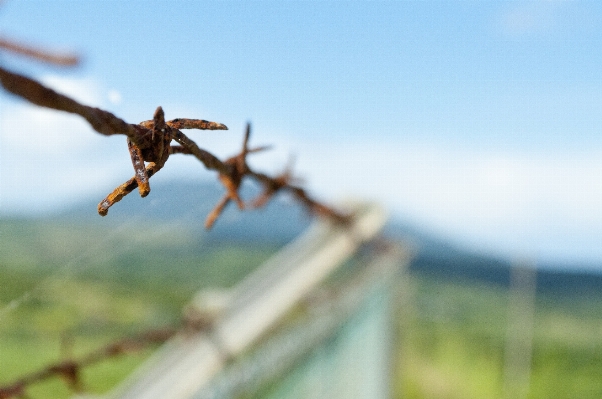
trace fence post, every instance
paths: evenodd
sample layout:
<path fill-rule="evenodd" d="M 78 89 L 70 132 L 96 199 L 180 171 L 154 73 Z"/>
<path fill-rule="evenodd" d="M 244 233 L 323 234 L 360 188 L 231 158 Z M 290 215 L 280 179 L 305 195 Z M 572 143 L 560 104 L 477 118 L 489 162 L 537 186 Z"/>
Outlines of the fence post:
<path fill-rule="evenodd" d="M 507 338 L 505 352 L 503 391 L 504 397 L 508 399 L 517 399 L 526 398 L 529 390 L 532 358 L 532 344 L 534 320 L 536 285 L 536 268 L 528 262 L 515 263 L 511 268 L 511 278 L 509 292 L 507 331 Z"/>

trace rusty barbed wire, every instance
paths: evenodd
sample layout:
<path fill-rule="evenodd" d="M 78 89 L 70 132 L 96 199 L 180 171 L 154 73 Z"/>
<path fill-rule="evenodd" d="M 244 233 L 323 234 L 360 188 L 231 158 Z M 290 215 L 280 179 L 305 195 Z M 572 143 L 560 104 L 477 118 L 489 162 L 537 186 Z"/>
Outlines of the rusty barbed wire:
<path fill-rule="evenodd" d="M 263 186 L 263 193 L 251 201 L 250 209 L 265 206 L 278 192 L 287 191 L 311 214 L 327 218 L 337 223 L 347 224 L 353 216 L 336 210 L 314 199 L 301 187 L 294 184 L 291 165 L 280 175 L 272 177 L 251 169 L 245 160 L 248 154 L 268 150 L 267 146 L 248 148 L 252 125 L 247 124 L 241 152 L 223 162 L 208 151 L 201 148 L 181 131 L 188 129 L 213 130 L 228 130 L 224 124 L 198 119 L 179 118 L 166 121 L 161 106 L 156 109 L 152 119 L 138 124 L 130 124 L 107 111 L 82 104 L 45 86 L 36 80 L 0 66 L 0 85 L 7 91 L 35 105 L 78 115 L 85 119 L 96 132 L 103 135 L 125 135 L 134 171 L 134 176 L 113 190 L 98 206 L 98 213 L 102 216 L 107 215 L 109 208 L 137 188 L 143 198 L 150 193 L 149 179 L 163 168 L 170 155 L 183 154 L 195 156 L 208 170 L 216 171 L 226 193 L 206 218 L 205 227 L 211 228 L 230 201 L 234 201 L 241 210 L 249 208 L 239 196 L 239 190 L 244 179 L 248 177 L 253 178 Z M 194 322 L 185 320 L 183 326 L 176 328 L 168 327 L 144 332 L 136 337 L 123 339 L 100 348 L 79 359 L 68 358 L 48 366 L 39 371 L 26 375 L 7 385 L 0 387 L 0 399 L 26 397 L 26 389 L 31 385 L 53 377 L 62 377 L 74 391 L 82 391 L 81 370 L 93 364 L 122 354 L 145 349 L 164 342 L 176 334 L 200 329 Z M 55 54 L 41 49 L 21 45 L 9 40 L 0 38 L 0 49 L 47 63 L 63 66 L 73 66 L 79 62 L 79 57 L 72 54 Z M 178 145 L 171 145 L 172 140 Z"/>
<path fill-rule="evenodd" d="M 21 44 L 16 41 L 0 37 L 0 49 L 6 50 L 13 53 L 46 63 L 62 66 L 74 66 L 80 63 L 80 57 L 72 53 L 65 53 L 61 54 L 34 47 Z"/>
<path fill-rule="evenodd" d="M 185 331 L 181 328 L 165 327 L 159 329 L 149 330 L 137 336 L 122 339 L 97 349 L 78 359 L 70 358 L 48 365 L 40 370 L 24 376 L 11 383 L 4 386 L 0 386 L 0 399 L 6 399 L 18 397 L 26 397 L 26 389 L 33 384 L 39 383 L 54 377 L 61 377 L 70 388 L 76 392 L 81 392 L 84 388 L 83 382 L 81 378 L 81 370 L 105 360 L 113 358 L 129 353 L 138 352 L 163 343 L 180 331 Z"/>
<path fill-rule="evenodd" d="M 327 217 L 338 222 L 346 222 L 351 217 L 310 197 L 303 188 L 291 184 L 292 177 L 289 170 L 287 175 L 272 177 L 252 170 L 246 162 L 246 155 L 267 149 L 267 147 L 248 149 L 251 127 L 247 125 L 241 152 L 223 162 L 209 152 L 201 148 L 180 129 L 227 130 L 227 126 L 221 123 L 197 119 L 187 119 L 181 118 L 165 121 L 164 112 L 160 106 L 156 109 L 152 120 L 144 121 L 138 124 L 130 124 L 107 111 L 82 104 L 71 98 L 47 87 L 35 80 L 4 68 L 0 66 L 0 84 L 9 92 L 39 106 L 75 114 L 84 118 L 95 131 L 103 135 L 125 135 L 134 171 L 133 177 L 113 190 L 98 206 L 98 213 L 102 216 L 108 215 L 108 209 L 137 187 L 142 198 L 150 193 L 149 179 L 163 168 L 171 154 L 186 154 L 194 156 L 209 170 L 216 171 L 226 193 L 207 217 L 204 225 L 210 229 L 230 201 L 234 201 L 242 211 L 246 207 L 239 194 L 239 189 L 244 178 L 249 177 L 253 178 L 263 185 L 265 190 L 261 197 L 254 201 L 252 208 L 265 205 L 277 192 L 285 190 L 290 192 L 310 213 Z M 0 48 L 33 56 L 41 60 L 51 60 L 62 65 L 71 65 L 67 62 L 59 63 L 63 57 L 46 55 L 40 51 L 21 52 L 21 46 L 5 42 Z M 173 140 L 180 145 L 170 145 Z"/>

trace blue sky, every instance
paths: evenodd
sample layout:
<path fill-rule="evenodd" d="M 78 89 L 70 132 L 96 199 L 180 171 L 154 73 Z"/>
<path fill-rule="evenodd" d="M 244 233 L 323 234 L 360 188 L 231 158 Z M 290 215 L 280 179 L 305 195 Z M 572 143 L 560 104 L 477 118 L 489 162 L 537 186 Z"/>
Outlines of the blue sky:
<path fill-rule="evenodd" d="M 398 217 L 470 249 L 510 257 L 528 257 L 543 262 L 577 262 L 595 267 L 602 264 L 602 92 L 602 6 L 597 2 L 551 1 L 418 2 L 277 2 L 117 1 L 4 1 L 0 6 L 0 35 L 55 49 L 75 49 L 85 58 L 82 66 L 67 70 L 43 66 L 4 53 L 0 59 L 4 66 L 29 74 L 91 105 L 100 106 L 133 123 L 151 118 L 155 107 L 162 104 L 168 119 L 179 117 L 203 118 L 228 124 L 230 132 L 195 132 L 190 135 L 202 146 L 224 157 L 237 152 L 246 120 L 254 124 L 254 144 L 272 144 L 275 149 L 250 160 L 255 167 L 275 174 L 295 153 L 297 172 L 317 196 L 331 202 L 349 195 L 383 202 Z M 96 195 L 100 198 L 132 174 L 123 137 L 100 137 L 77 118 L 37 109 L 0 93 L 0 213 L 42 212 Z M 191 159 L 171 159 L 156 180 L 216 178 Z"/>

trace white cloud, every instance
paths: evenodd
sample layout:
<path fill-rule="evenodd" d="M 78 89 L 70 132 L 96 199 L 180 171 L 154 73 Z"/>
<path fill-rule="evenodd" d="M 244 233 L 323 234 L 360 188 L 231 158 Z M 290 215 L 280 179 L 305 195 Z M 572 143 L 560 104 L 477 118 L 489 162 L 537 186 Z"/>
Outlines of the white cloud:
<path fill-rule="evenodd" d="M 109 101 L 113 104 L 117 105 L 121 104 L 122 100 L 122 96 L 120 92 L 119 91 L 115 89 L 111 89 L 110 91 L 109 89 L 107 96 Z"/>
<path fill-rule="evenodd" d="M 602 249 L 599 244 L 602 237 L 602 149 L 586 150 L 570 154 L 559 152 L 535 153 L 526 152 L 518 153 L 491 150 L 482 152 L 466 148 L 445 149 L 438 146 L 400 140 L 381 143 L 370 141 L 340 143 L 318 142 L 314 140 L 299 146 L 298 170 L 308 179 L 308 187 L 328 199 L 351 195 L 379 201 L 412 222 L 443 235 L 461 244 L 486 252 L 492 251 L 505 256 L 531 256 L 547 261 L 582 260 L 592 262 L 602 262 Z"/>
<path fill-rule="evenodd" d="M 577 31 L 588 32 L 596 32 L 599 28 L 599 14 L 596 3 L 554 0 L 548 1 L 509 2 L 505 4 L 498 17 L 496 25 L 501 33 L 510 37 L 519 37 L 531 35 L 548 36 L 560 33 L 565 33 Z"/>
<path fill-rule="evenodd" d="M 510 9 L 505 11 L 502 15 L 500 21 L 503 31 L 507 34 L 514 36 L 522 35 L 527 33 L 546 32 L 550 30 L 555 25 L 557 4 L 552 2 L 538 1 L 539 2 L 520 3 L 515 5 Z"/>
<path fill-rule="evenodd" d="M 71 78 L 61 77 L 54 75 L 47 75 L 40 78 L 41 83 L 84 104 L 92 106 L 103 106 L 103 90 L 95 80 L 87 78 Z"/>
<path fill-rule="evenodd" d="M 124 155 L 127 162 L 127 152 L 122 140 L 102 136 L 94 132 L 86 122 L 79 116 L 42 108 L 21 101 L 11 102 L 3 98 L 3 105 L 0 109 L 0 211 L 27 211 L 36 209 L 41 212 L 56 206 L 64 201 L 73 202 L 83 194 L 98 191 L 98 181 L 112 180 L 107 176 L 116 174 L 116 154 Z M 44 84 L 70 96 L 85 104 L 95 106 L 104 106 L 105 91 L 91 79 L 70 79 L 51 76 L 47 76 L 41 79 Z M 115 147 L 123 147 L 122 151 Z"/>

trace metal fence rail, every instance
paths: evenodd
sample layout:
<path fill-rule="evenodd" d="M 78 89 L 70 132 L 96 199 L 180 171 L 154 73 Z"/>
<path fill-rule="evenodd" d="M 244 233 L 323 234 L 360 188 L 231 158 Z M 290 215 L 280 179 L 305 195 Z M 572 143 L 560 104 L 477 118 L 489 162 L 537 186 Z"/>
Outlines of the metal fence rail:
<path fill-rule="evenodd" d="M 270 334 L 269 338 L 240 359 L 231 364 L 195 395 L 193 399 L 221 399 L 239 397 L 247 398 L 254 397 L 259 393 L 266 393 L 268 398 L 288 398 L 305 397 L 334 399 L 373 398 L 385 398 L 389 396 L 389 365 L 393 341 L 392 300 L 393 287 L 396 281 L 395 275 L 408 261 L 407 252 L 395 247 L 379 254 L 367 264 L 362 264 L 360 270 L 318 294 L 318 299 L 312 300 L 300 310 L 302 314 Z M 328 367 L 335 362 L 338 367 Z"/>
<path fill-rule="evenodd" d="M 282 319 L 291 308 L 316 287 L 334 270 L 352 256 L 363 243 L 373 238 L 383 226 L 386 220 L 386 214 L 379 206 L 371 204 L 357 205 L 357 216 L 350 225 L 344 227 L 327 221 L 316 222 L 306 233 L 283 249 L 233 289 L 223 311 L 212 321 L 210 329 L 206 332 L 182 333 L 170 340 L 145 364 L 111 394 L 110 398 L 191 398 L 210 382 L 213 377 L 225 367 L 229 359 L 235 358 L 247 349 Z"/>

